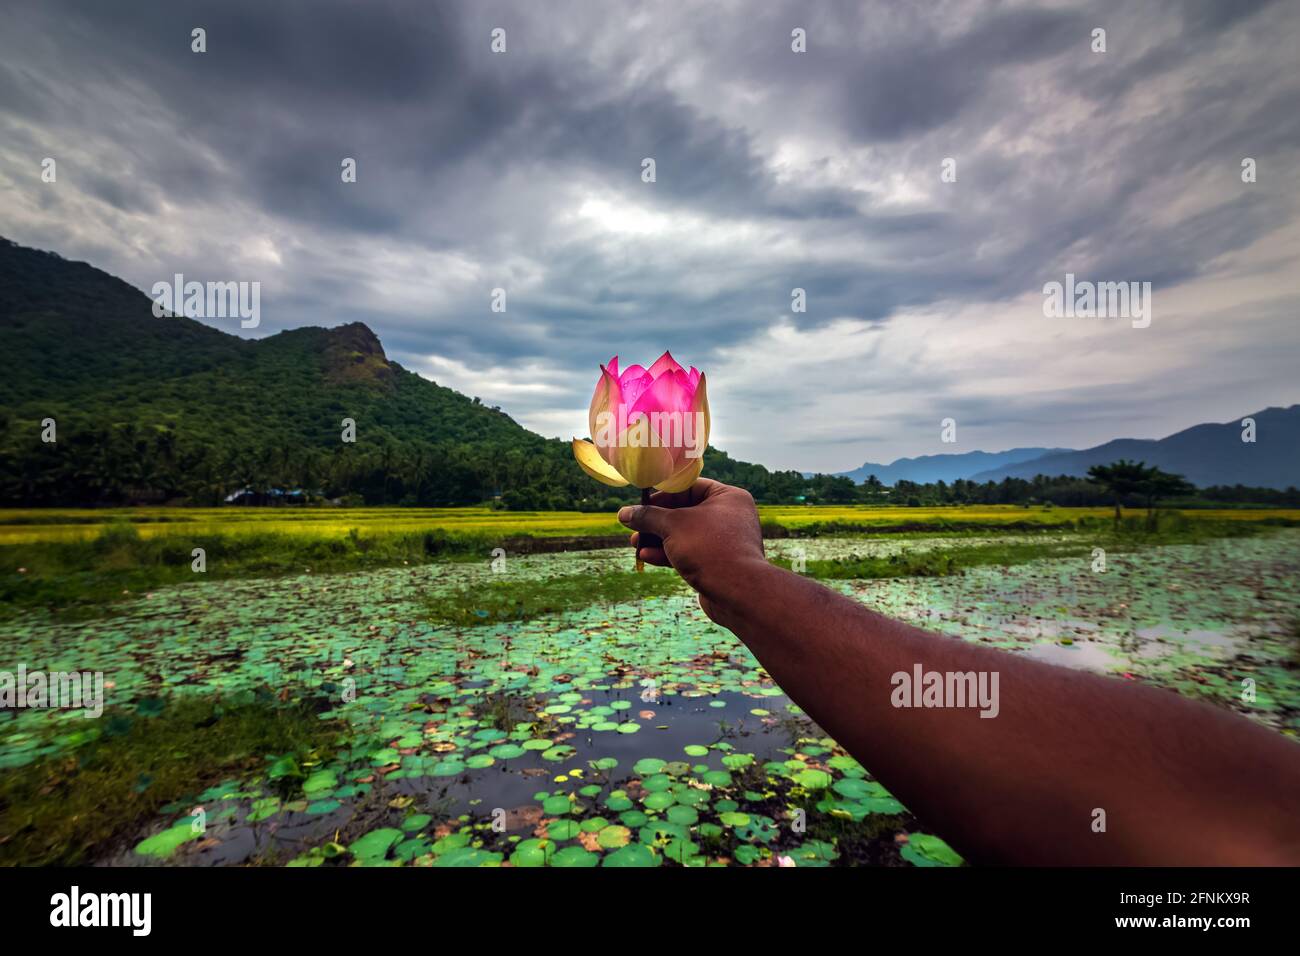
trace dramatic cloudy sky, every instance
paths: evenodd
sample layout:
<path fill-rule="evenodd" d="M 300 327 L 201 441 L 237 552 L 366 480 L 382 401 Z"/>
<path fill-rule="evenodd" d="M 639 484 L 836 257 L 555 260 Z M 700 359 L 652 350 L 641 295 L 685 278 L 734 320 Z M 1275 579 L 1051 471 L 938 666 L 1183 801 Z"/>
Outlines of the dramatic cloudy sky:
<path fill-rule="evenodd" d="M 1119 436 L 1158 437 L 1188 425 L 1300 401 L 1300 173 L 1300 4 L 1237 1 L 1119 3 L 566 2 L 562 0 L 361 2 L 7 2 L 0 32 L 0 235 L 93 263 L 145 289 L 178 271 L 193 279 L 262 282 L 262 336 L 290 326 L 366 321 L 402 365 L 496 405 L 545 435 L 581 435 L 598 363 L 613 354 L 647 363 L 665 348 L 708 371 L 718 446 L 773 466 L 836 471 L 897 456 L 1038 444 L 1082 447 Z M 1123 320 L 1044 318 L 1042 286 L 1068 272 L 1093 280 L 1153 282 L 1154 322 L 1142 330 Z M 940 444 L 940 419 L 957 420 L 957 446 Z M 358 182 L 341 183 L 341 158 L 357 158 Z M 206 28 L 208 52 L 190 52 L 191 28 Z M 57 159 L 58 183 L 41 183 L 40 161 Z M 492 288 L 507 289 L 507 313 L 489 311 Z M 807 289 L 807 313 L 791 313 L 792 288 Z M 1242 183 L 1242 158 L 1257 160 L 1258 182 Z M 641 182 L 642 158 L 656 159 L 657 183 Z M 807 53 L 791 52 L 793 28 L 807 30 Z M 506 30 L 507 53 L 490 51 L 493 28 Z M 956 159 L 957 182 L 940 182 L 944 158 Z M 1090 49 L 1096 27 L 1106 29 L 1106 53 Z"/>

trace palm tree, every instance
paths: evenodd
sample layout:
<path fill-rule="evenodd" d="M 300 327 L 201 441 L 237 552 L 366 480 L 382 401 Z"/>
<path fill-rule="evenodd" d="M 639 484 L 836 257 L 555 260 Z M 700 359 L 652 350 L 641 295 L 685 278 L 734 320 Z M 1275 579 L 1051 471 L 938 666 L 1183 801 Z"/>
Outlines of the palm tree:
<path fill-rule="evenodd" d="M 1152 467 L 1148 472 L 1147 478 L 1140 491 L 1146 497 L 1148 513 L 1148 526 L 1154 529 L 1156 504 L 1160 498 L 1176 497 L 1189 494 L 1195 491 L 1195 487 L 1179 475 L 1165 472 L 1157 467 Z"/>
<path fill-rule="evenodd" d="M 1144 462 L 1133 462 L 1122 459 L 1109 465 L 1095 465 L 1089 468 L 1087 481 L 1104 486 L 1114 499 L 1116 529 L 1120 526 L 1122 519 L 1122 501 L 1125 496 L 1135 494 L 1143 491 L 1153 471 L 1145 467 Z"/>

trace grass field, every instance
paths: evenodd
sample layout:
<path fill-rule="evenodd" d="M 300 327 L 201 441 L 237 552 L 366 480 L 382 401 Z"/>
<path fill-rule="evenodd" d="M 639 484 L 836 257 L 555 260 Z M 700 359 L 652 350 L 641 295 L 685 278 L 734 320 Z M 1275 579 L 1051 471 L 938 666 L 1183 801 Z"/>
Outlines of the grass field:
<path fill-rule="evenodd" d="M 0 545 L 85 540 L 96 536 L 113 523 L 128 522 L 143 536 L 281 534 L 326 538 L 343 536 L 355 529 L 359 534 L 376 536 L 433 531 L 470 538 L 601 536 L 625 531 L 612 514 L 550 511 L 524 512 L 492 510 L 485 507 L 458 508 L 222 508 L 0 509 Z M 1110 508 L 1081 508 L 1001 506 L 914 508 L 895 506 L 764 506 L 759 509 L 762 522 L 790 529 L 840 525 L 849 530 L 899 526 L 1006 525 L 1066 526 L 1088 519 L 1106 520 L 1112 513 Z M 1300 521 L 1300 509 L 1214 509 L 1179 512 L 1199 520 Z"/>

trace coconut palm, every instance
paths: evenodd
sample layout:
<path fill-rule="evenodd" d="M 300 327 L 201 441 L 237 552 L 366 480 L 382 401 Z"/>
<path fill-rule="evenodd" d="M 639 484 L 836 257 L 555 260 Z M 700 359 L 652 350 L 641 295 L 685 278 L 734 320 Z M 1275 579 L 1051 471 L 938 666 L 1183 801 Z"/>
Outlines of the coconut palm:
<path fill-rule="evenodd" d="M 1140 493 L 1144 490 L 1153 470 L 1146 467 L 1143 462 L 1136 462 L 1122 459 L 1109 465 L 1095 465 L 1089 468 L 1088 481 L 1102 486 L 1112 495 L 1115 509 L 1115 522 L 1117 529 L 1122 521 L 1122 502 L 1124 497 Z"/>

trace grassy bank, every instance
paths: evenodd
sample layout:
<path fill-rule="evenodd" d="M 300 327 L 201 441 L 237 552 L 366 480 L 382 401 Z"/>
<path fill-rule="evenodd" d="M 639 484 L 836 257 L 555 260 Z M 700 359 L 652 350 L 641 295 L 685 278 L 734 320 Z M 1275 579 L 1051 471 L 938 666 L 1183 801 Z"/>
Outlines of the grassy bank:
<path fill-rule="evenodd" d="M 239 700 L 172 697 L 152 708 L 139 707 L 108 709 L 87 733 L 88 739 L 70 751 L 0 773 L 0 865 L 76 865 L 91 861 L 119 838 L 131 837 L 135 828 L 178 801 L 194 798 L 210 784 L 264 770 L 268 753 L 278 755 L 285 774 L 301 782 L 303 771 L 326 759 L 342 725 L 321 720 L 309 706 L 278 704 L 270 691 Z M 193 839 L 188 826 L 160 834 L 161 839 Z M 187 808 L 172 808 L 182 815 Z"/>
<path fill-rule="evenodd" d="M 425 604 L 434 622 L 473 626 L 509 621 L 521 621 L 580 608 L 635 601 L 682 592 L 685 586 L 675 573 L 648 567 L 646 572 L 612 571 L 566 575 L 540 580 L 515 580 L 493 581 L 484 586 L 469 588 L 431 598 Z"/>
<path fill-rule="evenodd" d="M 324 573 L 487 556 L 497 543 L 492 539 L 434 531 L 362 535 L 354 529 L 333 536 L 306 536 L 271 532 L 230 534 L 222 533 L 143 536 L 136 525 L 123 521 L 105 526 L 95 538 L 0 546 L 0 603 L 12 611 L 44 607 L 74 614 L 124 600 L 164 586 L 206 580 L 269 576 L 307 571 Z M 196 549 L 202 550 L 202 570 L 196 570 Z"/>

